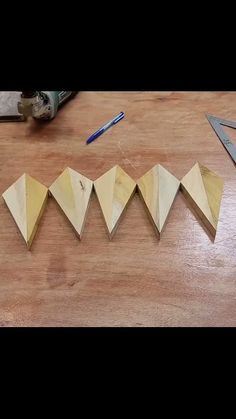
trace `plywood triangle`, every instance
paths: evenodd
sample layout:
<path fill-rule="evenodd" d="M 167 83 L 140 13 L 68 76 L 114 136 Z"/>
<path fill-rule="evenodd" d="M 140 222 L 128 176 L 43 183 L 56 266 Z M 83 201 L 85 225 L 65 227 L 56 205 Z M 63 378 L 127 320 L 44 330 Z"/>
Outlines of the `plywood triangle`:
<path fill-rule="evenodd" d="M 48 195 L 48 189 L 39 182 L 27 174 L 23 174 L 19 179 L 4 192 L 2 196 L 12 215 L 29 249 L 31 245 L 37 230 L 37 228 L 45 207 Z"/>
<path fill-rule="evenodd" d="M 145 174 L 137 182 L 138 188 L 140 195 L 144 202 L 146 210 L 147 210 L 153 224 L 158 235 L 163 231 L 169 213 L 180 186 L 180 181 L 162 166 L 159 164 L 157 164 Z"/>
<path fill-rule="evenodd" d="M 120 221 L 125 209 L 126 209 L 136 189 L 136 184 L 132 178 L 119 166 L 117 165 L 103 175 L 94 182 L 95 191 L 104 217 L 108 232 L 110 238 L 112 238 Z"/>
<path fill-rule="evenodd" d="M 55 181 L 51 186 L 49 190 L 74 228 L 80 239 L 81 239 L 92 192 L 93 186 L 93 182 L 89 179 L 76 171 L 70 168 L 66 168 L 63 172 Z"/>
<path fill-rule="evenodd" d="M 194 209 L 200 217 L 202 221 L 214 238 L 216 234 L 221 202 L 223 190 L 223 180 L 217 175 L 204 166 L 197 162 L 189 172 L 185 175 L 181 181 L 181 187 L 186 197 Z"/>

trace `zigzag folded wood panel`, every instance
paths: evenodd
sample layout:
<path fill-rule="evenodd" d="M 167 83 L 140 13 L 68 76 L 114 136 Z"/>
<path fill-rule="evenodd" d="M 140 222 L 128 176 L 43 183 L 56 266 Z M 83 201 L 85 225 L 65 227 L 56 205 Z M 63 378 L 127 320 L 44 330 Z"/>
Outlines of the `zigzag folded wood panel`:
<path fill-rule="evenodd" d="M 93 183 L 91 180 L 70 168 L 66 168 L 63 172 L 55 181 L 51 186 L 49 190 L 74 228 L 79 238 L 81 239 L 88 209 L 92 192 L 93 187 Z"/>
<path fill-rule="evenodd" d="M 94 182 L 95 191 L 102 211 L 110 239 L 112 238 L 117 228 L 122 216 L 136 190 L 136 183 L 122 168 L 117 165 L 104 174 Z"/>
<path fill-rule="evenodd" d="M 162 166 L 159 164 L 157 164 L 143 176 L 137 181 L 139 193 L 144 203 L 153 225 L 158 236 L 160 235 L 164 228 L 169 213 L 180 186 L 180 181 Z"/>
<path fill-rule="evenodd" d="M 37 230 L 38 225 L 44 210 L 47 201 L 48 193 L 48 188 L 47 188 L 36 180 L 27 174 L 23 174 L 19 179 L 4 192 L 2 196 L 14 219 L 25 241 L 28 248 L 30 248 Z"/>
<path fill-rule="evenodd" d="M 144 202 L 147 211 L 158 235 L 162 232 L 180 185 L 183 192 L 212 235 L 215 237 L 219 216 L 224 180 L 197 162 L 190 171 L 183 178 L 181 182 L 161 165 L 156 165 L 140 178 L 137 183 L 118 165 L 114 167 L 94 182 L 70 168 L 65 169 L 50 187 L 50 191 L 81 239 L 94 183 L 96 195 L 99 201 L 110 239 L 112 238 L 127 207 L 138 186 L 139 193 Z M 48 197 L 48 189 L 43 185 L 25 173 L 12 185 L 2 195 L 29 249 L 34 237 Z"/>
<path fill-rule="evenodd" d="M 185 175 L 181 181 L 181 189 L 193 208 L 199 216 L 206 227 L 214 238 L 215 237 L 217 229 L 221 202 L 223 189 L 223 180 L 217 175 L 202 165 L 197 162 L 189 172 Z"/>

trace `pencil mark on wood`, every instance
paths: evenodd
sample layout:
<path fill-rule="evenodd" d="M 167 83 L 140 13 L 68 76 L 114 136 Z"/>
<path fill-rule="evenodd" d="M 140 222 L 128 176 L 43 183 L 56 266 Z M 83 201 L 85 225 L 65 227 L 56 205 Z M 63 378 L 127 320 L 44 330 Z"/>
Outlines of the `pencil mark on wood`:
<path fill-rule="evenodd" d="M 136 166 L 132 163 L 130 159 L 128 159 L 125 153 L 121 147 L 121 144 L 119 140 L 118 147 L 121 153 L 124 157 L 125 160 L 124 161 L 129 164 L 130 164 L 132 168 L 136 170 Z"/>

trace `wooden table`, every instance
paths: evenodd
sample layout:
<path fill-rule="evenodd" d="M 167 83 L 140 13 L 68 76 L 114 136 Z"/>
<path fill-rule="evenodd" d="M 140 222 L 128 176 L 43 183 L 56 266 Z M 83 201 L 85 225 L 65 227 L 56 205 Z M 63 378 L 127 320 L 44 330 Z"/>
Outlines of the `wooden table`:
<path fill-rule="evenodd" d="M 205 112 L 226 119 L 236 120 L 236 93 L 197 92 L 193 93 L 165 92 L 138 93 L 134 92 L 82 92 L 61 110 L 51 123 L 37 123 L 31 120 L 25 123 L 5 123 L 0 125 L 0 194 L 25 172 L 49 186 L 64 169 L 69 166 L 94 180 L 118 163 L 135 181 L 158 162 L 180 179 L 189 171 L 197 160 L 221 176 L 225 183 L 217 234 L 214 244 L 191 211 L 184 197 L 179 193 L 172 209 L 161 240 L 158 241 L 139 197 L 135 195 L 113 240 L 109 241 L 98 203 L 94 194 L 89 211 L 83 238 L 80 242 L 53 199 L 49 200 L 31 250 L 27 251 L 23 240 L 2 199 L 0 205 L 0 326 L 236 326 L 236 168 L 206 119 Z M 84 141 L 90 134 L 120 111 L 125 111 L 126 118 L 88 147 Z M 226 129 L 235 141 L 236 134 L 232 129 Z"/>

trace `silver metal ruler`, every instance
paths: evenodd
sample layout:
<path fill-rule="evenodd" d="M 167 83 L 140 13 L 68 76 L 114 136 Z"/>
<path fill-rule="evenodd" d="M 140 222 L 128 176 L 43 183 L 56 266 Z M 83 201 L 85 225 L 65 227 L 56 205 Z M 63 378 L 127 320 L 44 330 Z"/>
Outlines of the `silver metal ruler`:
<path fill-rule="evenodd" d="M 224 131 L 221 125 L 236 129 L 236 122 L 226 120 L 210 115 L 207 114 L 206 116 L 209 122 L 225 148 L 230 155 L 235 164 L 236 164 L 236 147 L 231 141 L 229 137 Z"/>

